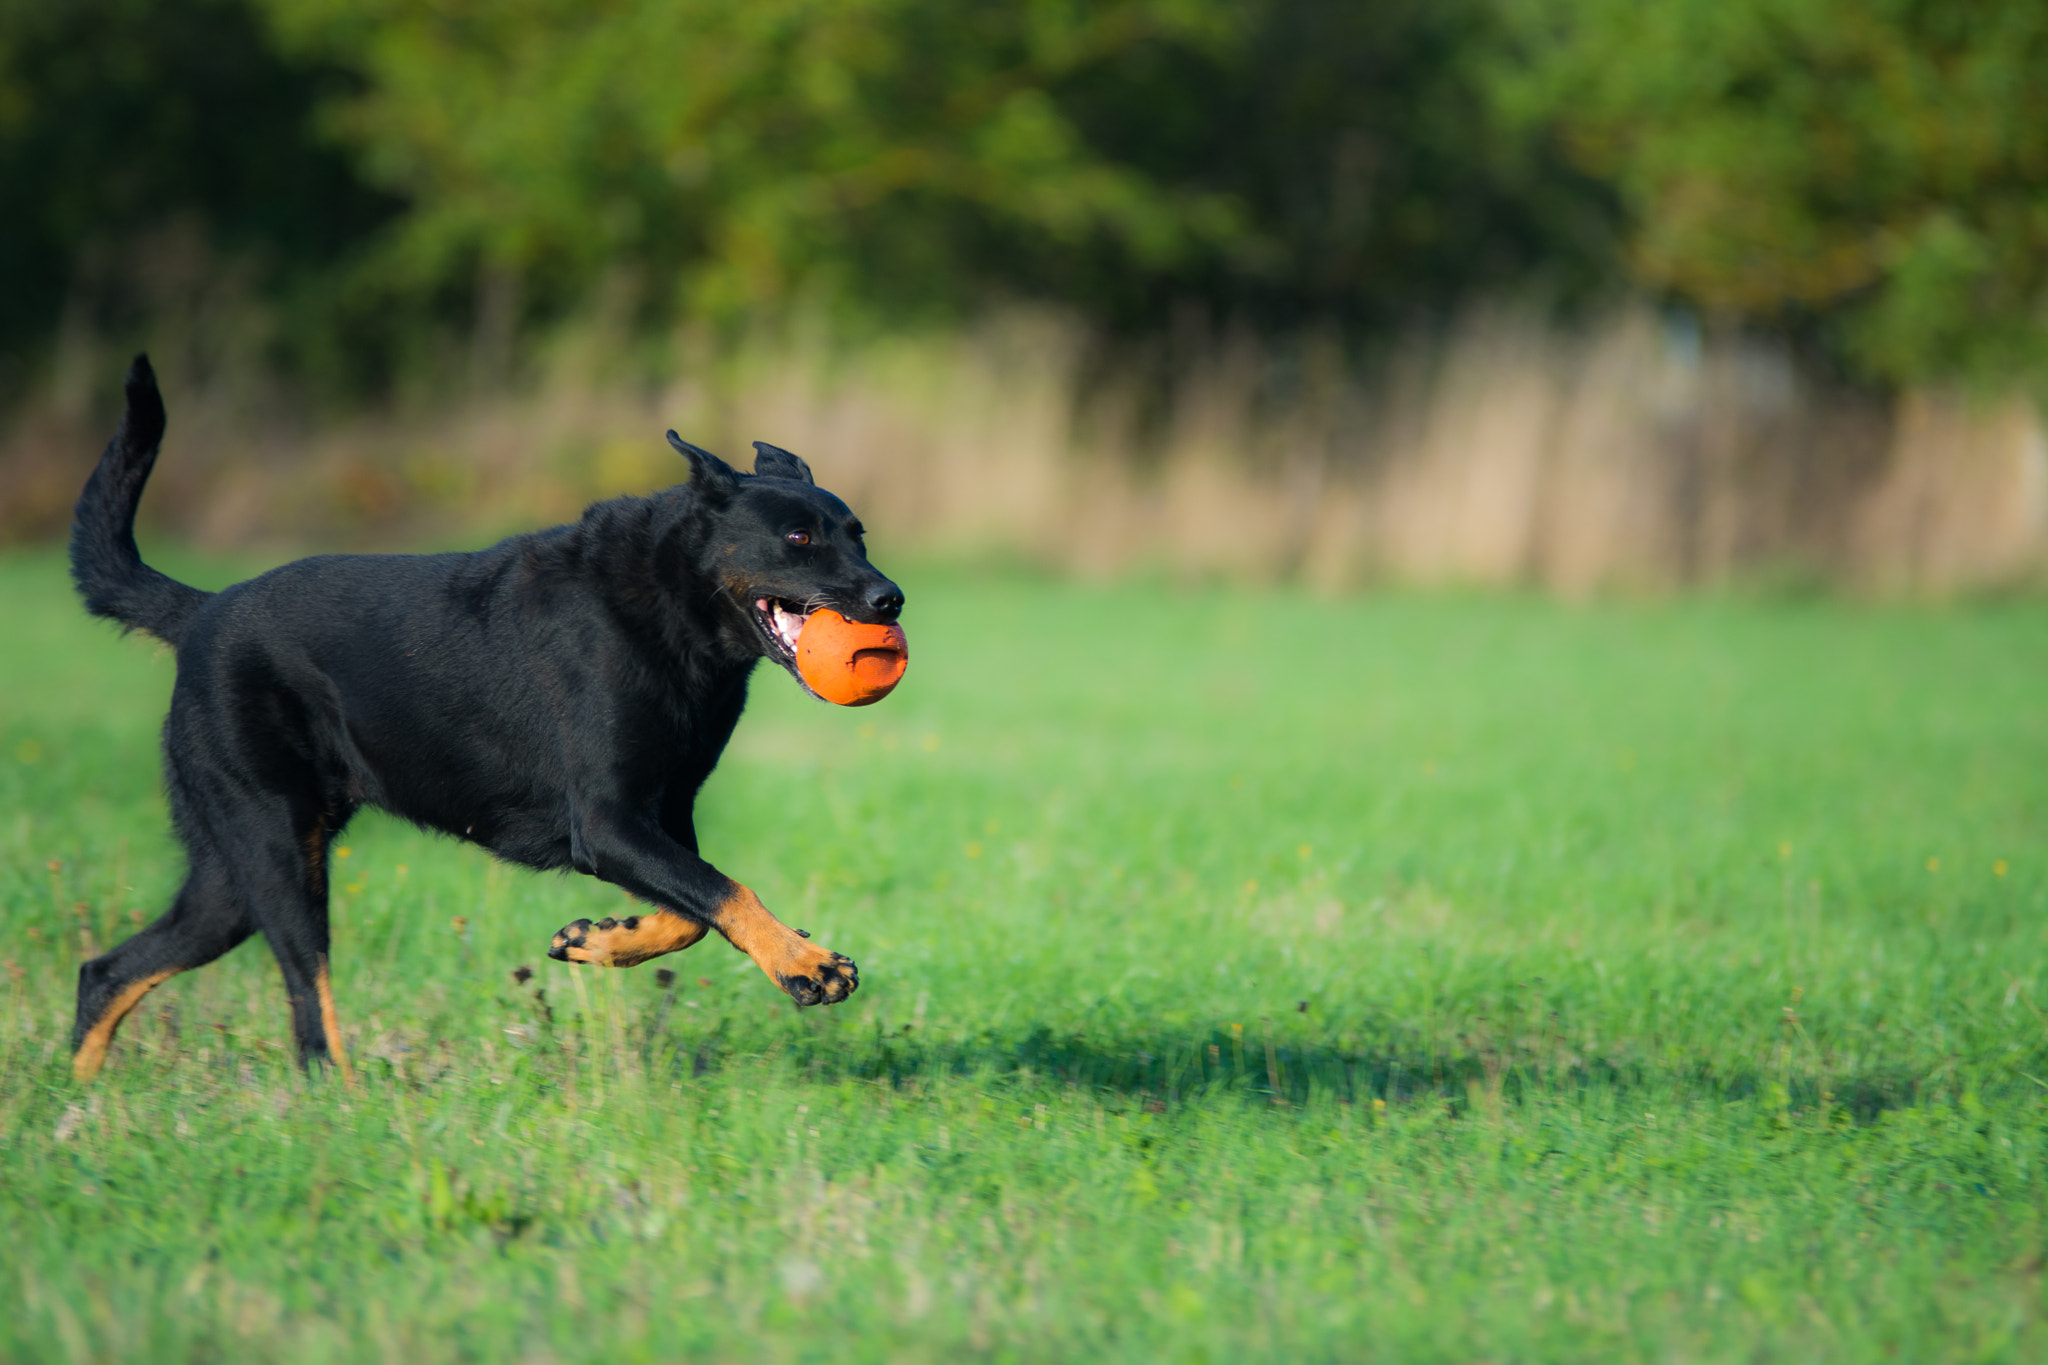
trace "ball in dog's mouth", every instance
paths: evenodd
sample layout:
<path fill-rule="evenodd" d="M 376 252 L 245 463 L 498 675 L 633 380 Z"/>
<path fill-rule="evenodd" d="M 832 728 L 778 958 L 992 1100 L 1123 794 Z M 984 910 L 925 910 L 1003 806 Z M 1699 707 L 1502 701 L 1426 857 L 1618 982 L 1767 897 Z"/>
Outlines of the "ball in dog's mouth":
<path fill-rule="evenodd" d="M 792 604 L 778 599 L 760 598 L 754 604 L 763 628 L 783 662 L 814 695 L 839 705 L 862 706 L 881 700 L 901 681 L 908 664 L 907 638 L 900 626 L 854 622 L 828 607 L 801 612 Z"/>

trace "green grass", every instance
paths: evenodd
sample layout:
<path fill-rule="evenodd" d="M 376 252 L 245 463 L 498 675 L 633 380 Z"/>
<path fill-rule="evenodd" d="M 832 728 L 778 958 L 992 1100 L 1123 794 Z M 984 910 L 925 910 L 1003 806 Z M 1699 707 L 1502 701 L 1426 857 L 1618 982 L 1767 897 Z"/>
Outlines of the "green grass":
<path fill-rule="evenodd" d="M 43 1361 L 1238 1360 L 2040 1360 L 2048 1357 L 2048 609 L 2020 603 L 1937 611 L 1717 601 L 1576 608 L 1509 598 L 1315 598 L 910 574 L 911 678 L 872 711 L 825 709 L 769 674 L 699 812 L 706 852 L 792 922 L 860 960 L 863 989 L 843 1007 L 800 1012 L 716 938 L 679 958 L 672 1002 L 649 967 L 609 974 L 545 961 L 553 929 L 622 904 L 609 887 L 496 867 L 481 854 L 368 815 L 349 832 L 336 908 L 336 990 L 360 1090 L 296 1073 L 276 969 L 259 942 L 159 990 L 129 1022 L 99 1083 L 74 1087 L 64 1053 L 82 934 L 104 945 L 162 906 L 180 874 L 157 789 L 155 739 L 172 660 L 81 617 L 52 555 L 0 559 L 0 951 L 10 960 L 0 1030 L 0 1358 Z"/>

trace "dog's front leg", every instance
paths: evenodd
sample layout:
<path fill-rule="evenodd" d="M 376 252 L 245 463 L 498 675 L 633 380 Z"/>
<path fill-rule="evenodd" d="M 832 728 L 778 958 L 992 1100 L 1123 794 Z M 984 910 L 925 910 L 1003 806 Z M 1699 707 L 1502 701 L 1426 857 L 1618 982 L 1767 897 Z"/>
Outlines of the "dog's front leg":
<path fill-rule="evenodd" d="M 714 927 L 800 1005 L 829 1004 L 844 1000 L 858 988 L 858 969 L 852 959 L 809 942 L 806 935 L 779 921 L 750 889 L 724 876 L 653 822 L 636 819 L 596 821 L 583 819 L 572 847 L 575 867 L 666 908 L 624 920 L 578 921 L 557 933 L 549 956 L 562 960 L 629 966 L 653 956 L 690 946 Z"/>
<path fill-rule="evenodd" d="M 859 987 L 856 963 L 847 956 L 810 943 L 804 933 L 790 928 L 769 912 L 751 889 L 730 881 L 731 894 L 713 908 L 712 923 L 735 947 L 749 955 L 762 970 L 800 1005 L 831 1004 L 844 1000 Z"/>

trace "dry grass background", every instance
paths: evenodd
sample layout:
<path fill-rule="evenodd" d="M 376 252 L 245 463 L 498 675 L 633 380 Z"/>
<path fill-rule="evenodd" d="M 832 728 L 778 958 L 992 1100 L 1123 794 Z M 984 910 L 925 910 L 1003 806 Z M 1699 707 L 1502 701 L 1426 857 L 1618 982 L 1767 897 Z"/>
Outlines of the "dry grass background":
<path fill-rule="evenodd" d="M 1142 357 L 1111 353 L 1060 317 L 1017 311 L 953 334 L 907 336 L 848 349 L 788 328 L 716 352 L 703 338 L 677 338 L 658 367 L 669 382 L 636 382 L 650 366 L 599 313 L 514 367 L 502 340 L 478 342 L 444 369 L 463 379 L 374 411 L 310 419 L 262 381 L 235 307 L 198 298 L 157 349 L 173 417 L 169 451 L 144 513 L 153 528 L 219 551 L 267 542 L 390 546 L 459 541 L 571 517 L 592 498 L 666 485 L 680 469 L 659 435 L 668 426 L 732 455 L 759 437 L 803 452 L 895 550 L 1024 560 L 1096 576 L 1143 569 L 1246 581 L 1299 580 L 1333 591 L 1371 582 L 1540 586 L 1569 594 L 1776 579 L 1888 594 L 1935 595 L 2040 583 L 2048 569 L 2048 436 L 2033 404 L 1919 391 L 1892 399 L 1817 380 L 1782 349 L 1747 336 L 1704 336 L 1640 306 L 1571 328 L 1510 309 L 1477 312 L 1361 368 L 1325 338 L 1285 346 L 1214 334 Z M 0 430 L 0 539 L 55 537 L 115 413 L 119 352 L 81 333 L 60 344 L 48 378 Z"/>

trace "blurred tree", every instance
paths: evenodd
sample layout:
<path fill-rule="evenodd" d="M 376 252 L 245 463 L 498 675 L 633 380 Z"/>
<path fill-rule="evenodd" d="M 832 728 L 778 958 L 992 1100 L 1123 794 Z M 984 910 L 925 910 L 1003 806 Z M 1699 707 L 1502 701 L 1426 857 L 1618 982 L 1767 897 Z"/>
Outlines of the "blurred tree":
<path fill-rule="evenodd" d="M 245 258 L 274 297 L 301 300 L 314 312 L 330 271 L 395 206 L 360 183 L 342 154 L 312 136 L 311 111 L 344 77 L 331 69 L 281 59 L 263 26 L 239 0 L 0 0 L 0 292 L 0 351 L 45 339 L 68 300 L 100 325 L 116 325 L 134 313 L 134 280 L 124 278 L 124 260 L 137 240 L 188 222 L 219 251 Z"/>
<path fill-rule="evenodd" d="M 1719 316 L 1819 330 L 1867 372 L 1890 381 L 2042 373 L 2048 257 L 2048 10 L 2037 0 L 1079 0 L 185 0 L 0 0 L 1 353 L 47 335 L 67 299 L 119 313 L 122 263 L 140 236 L 185 221 L 220 255 L 250 264 L 295 367 L 367 384 L 454 327 L 472 328 L 487 371 L 519 328 L 583 305 L 609 280 L 655 325 L 680 316 L 741 319 L 827 298 L 888 322 L 973 309 L 1007 296 L 1055 299 L 1121 331 L 1158 329 L 1191 302 L 1213 317 L 1281 328 L 1333 323 L 1358 336 L 1501 292 L 1584 294 L 1626 274 Z"/>
<path fill-rule="evenodd" d="M 424 286 L 462 276 L 519 281 L 529 309 L 575 301 L 601 273 L 627 264 L 656 287 L 654 306 L 727 317 L 810 293 L 858 298 L 885 311 L 959 309 L 1004 293 L 1056 298 L 1123 326 L 1153 326 L 1190 298 L 1266 322 L 1375 321 L 1565 261 L 1578 279 L 1597 274 L 1607 244 L 1601 196 L 1584 177 L 1530 152 L 1541 140 L 1507 135 L 1473 78 L 1473 54 L 1493 30 L 1487 0 L 1253 0 L 753 0 L 436 0 L 262 0 L 293 47 L 357 70 L 364 89 L 336 109 L 332 128 L 362 150 L 365 175 L 413 206 L 385 248 L 394 275 Z"/>
<path fill-rule="evenodd" d="M 1055 94 L 1096 148 L 1165 184 L 1208 187 L 1242 206 L 1243 233 L 1224 251 L 1192 254 L 1150 271 L 1112 253 L 1047 263 L 1055 294 L 1089 300 L 1117 321 L 1146 327 L 1189 300 L 1268 325 L 1335 323 L 1369 330 L 1450 308 L 1466 298 L 1535 290 L 1554 298 L 1579 296 L 1612 278 L 1615 211 L 1606 189 L 1556 154 L 1547 140 L 1502 118 L 1487 96 L 1485 59 L 1502 37 L 1492 0 L 1250 0 L 1230 6 L 1237 30 L 1227 46 L 1154 45 L 1065 81 Z"/>
<path fill-rule="evenodd" d="M 1894 382 L 1961 379 L 1992 383 L 2048 378 L 2048 6 L 2030 0 L 1505 0 L 1519 62 L 1495 67 L 1504 106 L 1527 125 L 1551 126 L 1578 165 L 1614 184 L 1630 215 L 1629 266 L 1639 279 L 1690 300 L 1711 316 L 1818 324 L 1864 371 Z"/>
<path fill-rule="evenodd" d="M 677 287 L 669 305 L 716 316 L 785 303 L 804 289 L 856 283 L 874 298 L 911 307 L 951 301 L 974 272 L 968 219 L 993 219 L 1057 239 L 1111 238 L 1134 258 L 1157 267 L 1242 235 L 1242 212 L 1227 193 L 1165 186 L 1091 149 L 1046 90 L 1053 81 L 1157 40 L 1207 47 L 1228 41 L 1229 24 L 1203 0 L 1119 0 L 1104 5 L 916 0 L 680 0 L 264 0 L 295 50 L 330 57 L 362 72 L 366 88 L 334 110 L 334 129 L 362 149 L 364 174 L 412 204 L 385 247 L 397 275 L 427 285 L 472 270 L 519 277 L 536 304 L 574 301 L 602 271 L 624 265 Z"/>

